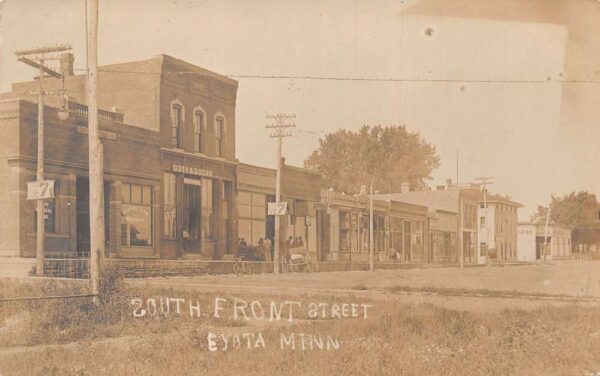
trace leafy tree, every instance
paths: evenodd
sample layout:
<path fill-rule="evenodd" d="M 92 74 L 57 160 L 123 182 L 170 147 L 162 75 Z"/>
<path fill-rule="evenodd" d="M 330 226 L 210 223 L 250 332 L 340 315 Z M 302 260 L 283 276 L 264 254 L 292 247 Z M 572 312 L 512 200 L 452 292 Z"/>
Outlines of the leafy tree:
<path fill-rule="evenodd" d="M 401 183 L 408 182 L 413 186 L 421 186 L 426 185 L 426 180 L 431 180 L 431 171 L 439 166 L 439 158 L 436 154 L 434 147 L 421 138 L 418 132 L 408 132 L 404 126 L 372 127 L 364 125 L 357 131 L 342 130 L 326 135 L 324 139 L 319 140 L 319 148 L 312 153 L 305 162 L 305 167 L 315 169 L 321 172 L 325 187 L 332 187 L 336 190 L 350 194 L 359 192 L 361 185 L 369 185 L 373 179 L 375 189 L 382 193 L 399 192 Z"/>
<path fill-rule="evenodd" d="M 559 197 L 553 195 L 549 204 L 550 210 L 550 221 L 562 224 L 573 226 L 573 243 L 578 244 L 592 244 L 600 242 L 600 218 L 599 220 L 600 204 L 595 195 L 586 191 L 572 192 Z M 538 205 L 538 211 L 534 216 L 533 220 L 545 221 L 548 207 Z"/>

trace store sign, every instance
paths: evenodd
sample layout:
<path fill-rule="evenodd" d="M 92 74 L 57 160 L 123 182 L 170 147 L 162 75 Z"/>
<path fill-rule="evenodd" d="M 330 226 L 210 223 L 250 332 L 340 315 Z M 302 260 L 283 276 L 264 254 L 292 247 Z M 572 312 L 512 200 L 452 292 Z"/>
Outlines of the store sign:
<path fill-rule="evenodd" d="M 174 164 L 172 166 L 172 171 L 175 172 L 193 175 L 212 177 L 213 175 L 213 171 L 211 170 L 204 169 L 186 166 L 182 165 Z"/>
<path fill-rule="evenodd" d="M 55 198 L 54 189 L 54 180 L 43 180 L 39 181 L 28 182 L 27 200 L 33 200 Z"/>
<path fill-rule="evenodd" d="M 279 216 L 288 214 L 287 213 L 287 202 L 281 202 L 277 203 L 273 202 L 269 202 L 268 205 L 268 215 L 279 215 Z"/>

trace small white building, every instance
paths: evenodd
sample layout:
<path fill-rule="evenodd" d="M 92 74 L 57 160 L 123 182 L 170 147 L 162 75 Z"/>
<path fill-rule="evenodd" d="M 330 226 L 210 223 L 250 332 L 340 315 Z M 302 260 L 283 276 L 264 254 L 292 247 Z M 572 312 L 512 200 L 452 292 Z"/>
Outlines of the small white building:
<path fill-rule="evenodd" d="M 546 249 L 546 260 L 558 260 L 571 258 L 571 239 L 572 227 L 565 225 L 554 223 L 548 225 L 547 233 L 546 234 L 545 223 L 539 222 L 519 222 L 518 230 L 517 257 L 518 261 L 534 261 L 544 259 L 544 237 L 546 237 L 546 243 L 548 246 Z"/>

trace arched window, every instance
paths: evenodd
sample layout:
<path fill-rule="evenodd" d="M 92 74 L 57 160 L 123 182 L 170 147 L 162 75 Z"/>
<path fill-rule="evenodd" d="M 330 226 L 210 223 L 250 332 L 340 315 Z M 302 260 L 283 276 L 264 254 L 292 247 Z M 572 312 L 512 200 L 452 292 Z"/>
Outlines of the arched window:
<path fill-rule="evenodd" d="M 205 135 L 205 113 L 200 107 L 194 108 L 194 151 L 198 153 L 204 153 L 205 151 L 204 139 Z"/>
<path fill-rule="evenodd" d="M 178 101 L 174 101 L 171 106 L 172 114 L 171 140 L 172 148 L 182 148 L 182 132 L 184 117 L 183 109 L 183 105 Z"/>
<path fill-rule="evenodd" d="M 225 151 L 224 134 L 225 136 L 225 118 L 221 115 L 217 115 L 215 118 L 215 155 L 218 157 L 224 157 Z"/>

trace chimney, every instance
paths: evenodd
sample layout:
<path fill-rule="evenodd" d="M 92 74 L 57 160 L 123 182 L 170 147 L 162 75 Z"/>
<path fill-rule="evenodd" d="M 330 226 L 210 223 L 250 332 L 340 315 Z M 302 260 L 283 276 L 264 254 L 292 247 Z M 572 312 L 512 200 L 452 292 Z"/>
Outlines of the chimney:
<path fill-rule="evenodd" d="M 73 66 L 74 62 L 74 57 L 72 53 L 63 53 L 60 57 L 60 71 L 62 75 L 66 77 L 69 76 L 73 76 L 74 74 Z"/>
<path fill-rule="evenodd" d="M 410 183 L 408 182 L 402 182 L 400 188 L 401 186 L 401 192 L 399 193 L 408 193 L 410 190 Z"/>

